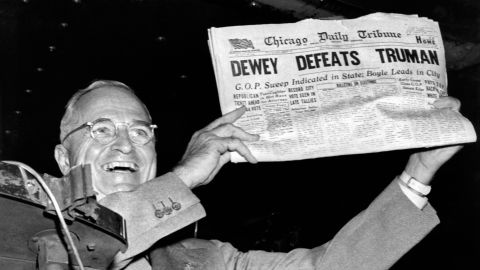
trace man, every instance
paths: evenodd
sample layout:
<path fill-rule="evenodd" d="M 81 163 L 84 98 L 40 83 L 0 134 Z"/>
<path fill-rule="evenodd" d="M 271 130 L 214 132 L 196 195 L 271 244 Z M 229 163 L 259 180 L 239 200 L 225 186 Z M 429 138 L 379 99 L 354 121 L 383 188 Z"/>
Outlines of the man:
<path fill-rule="evenodd" d="M 258 136 L 246 132 L 232 124 L 245 112 L 245 108 L 240 108 L 219 118 L 194 134 L 181 161 L 171 172 L 156 178 L 156 154 L 152 120 L 145 106 L 125 84 L 112 81 L 97 81 L 74 95 L 68 103 L 61 125 L 60 144 L 55 147 L 55 157 L 62 173 L 67 175 L 72 167 L 83 164 L 91 164 L 93 184 L 99 202 L 122 215 L 127 223 L 129 246 L 127 252 L 117 254 L 113 269 L 151 269 L 143 252 L 150 248 L 157 240 L 204 216 L 204 210 L 189 189 L 209 183 L 225 163 L 229 162 L 231 152 L 236 151 L 250 163 L 258 162 L 243 142 L 258 140 Z M 389 267 L 427 234 L 439 222 L 435 212 L 426 199 L 433 176 L 440 166 L 453 156 L 461 147 L 451 146 L 417 153 L 410 157 L 402 177 L 405 183 L 396 178 L 369 207 L 343 227 L 331 241 L 314 249 L 296 249 L 288 253 L 271 253 L 259 251 L 239 252 L 229 244 L 217 241 L 187 240 L 172 246 L 158 249 L 150 254 L 153 268 L 164 269 L 384 269 Z M 461 104 L 454 98 L 441 98 L 434 104 L 437 108 L 458 110 Z"/>

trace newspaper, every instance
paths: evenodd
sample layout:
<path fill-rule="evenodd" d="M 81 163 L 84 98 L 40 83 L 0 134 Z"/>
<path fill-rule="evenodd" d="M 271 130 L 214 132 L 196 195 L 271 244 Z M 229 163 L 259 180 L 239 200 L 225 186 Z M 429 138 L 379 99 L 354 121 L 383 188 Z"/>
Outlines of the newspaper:
<path fill-rule="evenodd" d="M 238 26 L 209 29 L 209 46 L 215 72 L 222 114 L 246 105 L 247 111 L 235 124 L 248 132 L 260 135 L 260 140 L 246 144 L 259 161 L 280 161 L 434 146 L 473 142 L 477 138 L 472 124 L 458 112 L 448 109 L 435 109 L 432 103 L 441 96 L 447 96 L 447 78 L 443 43 L 438 23 L 432 20 L 414 15 L 375 13 L 355 19 L 343 20 L 325 20 L 307 19 L 296 23 Z M 245 161 L 240 155 L 232 153 L 232 162 Z"/>

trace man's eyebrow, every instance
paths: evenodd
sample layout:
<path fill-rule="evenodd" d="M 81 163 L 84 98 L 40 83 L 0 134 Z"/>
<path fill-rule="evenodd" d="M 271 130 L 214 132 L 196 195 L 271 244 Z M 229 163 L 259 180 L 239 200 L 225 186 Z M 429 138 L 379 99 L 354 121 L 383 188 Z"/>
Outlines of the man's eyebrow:
<path fill-rule="evenodd" d="M 135 119 L 130 122 L 135 123 L 144 123 L 149 125 L 153 123 L 152 122 L 147 120 L 141 120 Z"/>
<path fill-rule="evenodd" d="M 115 123 L 138 123 L 136 122 L 142 123 L 146 123 L 150 124 L 152 123 L 150 120 L 146 119 L 147 120 L 138 119 L 134 119 L 126 121 L 115 121 L 111 116 L 105 115 L 102 115 L 98 116 L 94 119 L 88 122 L 92 122 L 95 121 L 99 119 L 102 119 L 109 120 Z"/>

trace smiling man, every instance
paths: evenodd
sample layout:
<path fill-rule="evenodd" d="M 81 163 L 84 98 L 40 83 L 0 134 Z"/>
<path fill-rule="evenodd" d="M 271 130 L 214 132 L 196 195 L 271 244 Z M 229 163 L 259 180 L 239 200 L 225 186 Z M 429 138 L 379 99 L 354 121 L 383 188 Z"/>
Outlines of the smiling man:
<path fill-rule="evenodd" d="M 120 191 L 130 191 L 150 179 L 154 178 L 156 171 L 156 158 L 154 132 L 155 126 L 151 124 L 151 118 L 145 106 L 133 94 L 129 88 L 119 83 L 98 82 L 91 85 L 88 90 L 77 92 L 68 103 L 66 111 L 61 123 L 61 144 L 56 147 L 55 156 L 62 172 L 67 174 L 72 165 L 83 164 L 92 164 L 92 171 L 93 187 L 97 193 L 98 199 L 102 199 L 105 195 Z"/>
<path fill-rule="evenodd" d="M 196 186 L 208 183 L 223 165 L 230 160 L 230 151 L 236 151 L 252 163 L 257 162 L 242 141 L 249 140 L 257 140 L 258 136 L 249 134 L 231 124 L 244 113 L 244 109 L 237 110 L 218 119 L 196 134 L 194 142 L 190 144 L 182 160 L 172 172 L 156 178 L 156 158 L 154 128 L 156 128 L 146 107 L 127 85 L 115 81 L 96 81 L 86 88 L 75 93 L 67 104 L 60 128 L 60 144 L 55 147 L 55 157 L 61 171 L 66 176 L 73 167 L 91 163 L 93 187 L 99 202 L 122 215 L 127 224 L 129 246 L 127 251 L 116 256 L 115 268 L 121 268 L 128 264 L 128 269 L 147 269 L 151 267 L 142 256 L 135 258 L 136 255 L 146 250 L 159 239 L 203 217 L 205 213 L 197 198 L 189 190 Z"/>
<path fill-rule="evenodd" d="M 451 146 L 418 152 L 411 156 L 401 176 L 395 178 L 379 196 L 362 212 L 345 225 L 332 240 L 313 249 L 295 249 L 288 253 L 273 253 L 258 251 L 240 252 L 226 242 L 189 239 L 168 247 L 158 248 L 150 252 L 150 263 L 145 258 L 146 251 L 161 238 L 205 216 L 204 209 L 190 189 L 210 182 L 218 172 L 230 159 L 230 152 L 237 152 L 252 164 L 258 162 L 243 142 L 259 140 L 259 136 L 247 133 L 233 124 L 245 112 L 245 108 L 240 108 L 217 119 L 194 134 L 182 159 L 172 171 L 156 178 L 155 126 L 146 107 L 127 85 L 113 81 L 96 81 L 86 88 L 77 92 L 68 103 L 61 124 L 60 144 L 55 147 L 55 158 L 64 176 L 75 166 L 91 163 L 93 185 L 99 203 L 122 215 L 127 225 L 129 246 L 125 253 L 118 253 L 111 269 L 225 269 L 231 270 L 290 269 L 387 269 L 435 227 L 439 222 L 434 209 L 429 204 L 426 196 L 430 191 L 430 184 L 436 171 L 459 150 L 461 146 Z M 439 109 L 458 110 L 460 106 L 458 99 L 442 98 L 433 104 Z"/>

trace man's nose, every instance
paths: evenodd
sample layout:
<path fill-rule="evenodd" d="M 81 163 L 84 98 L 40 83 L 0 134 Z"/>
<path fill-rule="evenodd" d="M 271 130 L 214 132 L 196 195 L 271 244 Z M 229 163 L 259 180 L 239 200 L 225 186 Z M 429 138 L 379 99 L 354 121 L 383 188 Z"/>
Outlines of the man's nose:
<path fill-rule="evenodd" d="M 118 128 L 117 133 L 117 135 L 112 145 L 112 149 L 115 150 L 122 152 L 122 153 L 127 154 L 131 152 L 133 148 L 133 144 L 130 139 L 128 133 L 128 129 L 126 128 Z"/>

